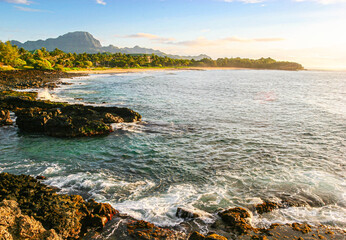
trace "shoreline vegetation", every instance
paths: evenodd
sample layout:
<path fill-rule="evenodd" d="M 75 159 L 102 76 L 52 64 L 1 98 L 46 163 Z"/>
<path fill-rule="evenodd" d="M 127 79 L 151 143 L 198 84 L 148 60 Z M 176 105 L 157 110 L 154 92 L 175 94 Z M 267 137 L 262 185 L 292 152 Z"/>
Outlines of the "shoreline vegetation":
<path fill-rule="evenodd" d="M 0 41 L 0 70 L 28 69 L 49 70 L 74 71 L 93 68 L 108 68 L 131 69 L 160 68 L 235 68 L 260 69 L 287 70 L 297 71 L 295 70 L 304 70 L 304 67 L 299 63 L 284 61 L 277 61 L 271 58 L 250 59 L 246 58 L 219 58 L 215 60 L 208 58 L 204 58 L 200 60 L 188 59 L 177 59 L 166 57 L 162 57 L 152 54 L 151 55 L 145 54 L 99 53 L 93 54 L 83 53 L 79 54 L 73 53 L 66 53 L 56 48 L 55 50 L 50 52 L 43 48 L 32 51 L 28 51 L 23 48 L 19 48 L 8 41 L 4 43 Z"/>

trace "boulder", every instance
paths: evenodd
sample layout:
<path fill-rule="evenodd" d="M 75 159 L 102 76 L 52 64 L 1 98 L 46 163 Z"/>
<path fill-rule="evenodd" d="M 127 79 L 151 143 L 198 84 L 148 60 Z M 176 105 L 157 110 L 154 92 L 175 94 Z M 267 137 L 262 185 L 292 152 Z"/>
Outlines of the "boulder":
<path fill-rule="evenodd" d="M 88 230 L 99 230 L 103 228 L 105 224 L 119 213 L 108 204 L 100 203 L 93 201 L 88 202 L 84 201 L 82 197 L 78 195 L 70 195 L 56 194 L 54 190 L 43 184 L 31 176 L 23 175 L 14 175 L 6 173 L 0 173 L 0 201 L 11 199 L 17 204 L 23 214 L 28 216 L 22 219 L 25 223 L 23 226 L 23 236 L 27 234 L 25 228 L 35 221 L 39 221 L 46 230 L 54 230 L 62 239 L 71 238 L 79 238 L 85 234 Z M 0 219 L 0 222 L 6 222 L 13 223 L 13 217 Z M 39 231 L 40 227 L 31 227 L 32 230 L 35 234 L 44 233 Z M 12 215 L 16 216 L 19 214 L 14 212 Z M 52 234 L 45 233 L 48 237 Z M 39 240 L 44 238 L 35 238 Z M 16 211 L 18 209 L 13 207 Z M 0 216 L 2 216 L 1 211 Z"/>
<path fill-rule="evenodd" d="M 0 109 L 0 126 L 9 125 L 11 125 L 13 123 L 10 117 L 10 111 L 8 110 L 4 110 Z"/>
<path fill-rule="evenodd" d="M 205 236 L 202 234 L 198 232 L 193 232 L 190 236 L 188 240 L 227 240 L 227 238 L 217 234 L 213 233 L 209 234 L 206 236 Z"/>
<path fill-rule="evenodd" d="M 41 108 L 37 107 L 21 108 L 15 111 L 17 117 L 16 122 L 19 129 L 25 132 L 42 133 L 50 136 L 59 137 L 78 137 L 100 135 L 108 134 L 113 131 L 113 130 L 109 123 L 129 122 L 141 121 L 141 116 L 137 113 L 127 108 L 107 107 L 98 107 L 78 105 L 61 106 L 60 108 L 56 108 L 56 105 L 52 105 L 52 108 Z"/>
<path fill-rule="evenodd" d="M 241 234 L 249 232 L 249 231 L 253 231 L 254 229 L 250 224 L 250 219 L 251 215 L 250 214 L 246 209 L 238 207 L 234 208 L 232 208 L 222 212 L 218 213 L 218 214 L 225 223 L 234 230 Z"/>
<path fill-rule="evenodd" d="M 277 203 L 270 201 L 265 201 L 261 204 L 258 204 L 255 206 L 256 210 L 259 214 L 261 214 L 273 211 L 275 209 L 279 208 L 281 205 Z"/>
<path fill-rule="evenodd" d="M 154 240 L 178 240 L 182 237 L 175 232 L 171 230 L 163 228 L 158 227 L 151 223 L 142 220 L 138 220 L 134 219 L 127 222 L 127 234 L 130 235 L 133 239 Z"/>
<path fill-rule="evenodd" d="M 181 207 L 177 208 L 176 217 L 186 219 L 184 220 L 199 218 L 200 216 L 200 215 L 187 209 L 183 208 L 179 208 Z"/>

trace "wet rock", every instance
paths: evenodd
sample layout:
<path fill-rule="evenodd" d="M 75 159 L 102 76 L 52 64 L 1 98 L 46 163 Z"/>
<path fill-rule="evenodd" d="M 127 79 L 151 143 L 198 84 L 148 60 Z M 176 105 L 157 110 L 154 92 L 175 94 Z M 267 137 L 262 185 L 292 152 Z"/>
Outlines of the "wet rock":
<path fill-rule="evenodd" d="M 132 220 L 127 223 L 127 233 L 135 239 L 140 239 L 149 240 L 153 239 L 158 240 L 164 239 L 171 240 L 182 239 L 177 233 L 171 230 L 158 227 L 151 223 L 141 220 Z"/>
<path fill-rule="evenodd" d="M 186 220 L 191 219 L 195 219 L 200 217 L 200 215 L 187 209 L 183 208 L 179 208 L 181 207 L 177 208 L 176 217 L 185 219 Z"/>
<path fill-rule="evenodd" d="M 241 234 L 249 232 L 254 230 L 252 226 L 250 225 L 250 221 L 249 219 L 251 216 L 249 212 L 245 209 L 244 208 L 236 207 L 237 208 L 232 208 L 225 211 L 221 212 L 218 214 L 221 218 L 231 229 L 236 231 Z"/>
<path fill-rule="evenodd" d="M 113 114 L 109 113 L 105 113 L 103 120 L 106 123 L 120 123 L 124 122 L 124 118 L 123 120 L 122 118 L 118 116 L 114 116 Z"/>
<path fill-rule="evenodd" d="M 38 175 L 40 176 L 36 176 L 36 179 L 39 180 L 46 180 L 46 177 L 44 176 Z"/>
<path fill-rule="evenodd" d="M 205 239 L 208 240 L 226 240 L 228 239 L 224 237 L 217 234 L 209 234 L 211 235 L 207 235 Z"/>
<path fill-rule="evenodd" d="M 34 106 L 35 102 L 39 104 L 41 108 L 37 107 L 21 108 L 15 111 L 17 117 L 16 122 L 19 129 L 25 132 L 39 133 L 43 133 L 50 136 L 59 137 L 78 137 L 100 135 L 108 134 L 113 131 L 109 123 L 130 122 L 141 121 L 141 116 L 137 113 L 127 108 L 107 107 L 98 107 L 78 105 L 63 105 L 59 107 L 53 103 L 50 106 L 48 101 L 31 101 Z M 30 104 L 16 104 L 16 105 L 22 107 Z M 26 100 L 21 100 L 21 103 L 24 101 L 31 102 Z"/>
<path fill-rule="evenodd" d="M 0 109 L 0 127 L 6 125 L 11 125 L 13 123 L 10 117 L 10 111 L 8 110 L 4 110 Z"/>
<path fill-rule="evenodd" d="M 255 206 L 256 210 L 259 214 L 261 214 L 273 211 L 275 209 L 279 208 L 281 205 L 277 203 L 269 201 L 266 201 L 261 204 L 259 204 Z"/>
<path fill-rule="evenodd" d="M 254 235 L 252 237 L 251 235 L 251 240 L 268 240 L 268 238 L 266 236 Z"/>
<path fill-rule="evenodd" d="M 311 226 L 305 223 L 302 224 L 298 223 L 293 223 L 292 225 L 292 229 L 296 230 L 294 231 L 299 231 L 303 233 L 306 233 L 311 232 Z"/>
<path fill-rule="evenodd" d="M 198 232 L 193 232 L 190 236 L 188 240 L 204 240 L 205 238 L 206 237 Z"/>
<path fill-rule="evenodd" d="M 47 230 L 53 229 L 62 239 L 71 238 L 78 238 L 82 236 L 89 230 L 100 230 L 118 212 L 108 204 L 94 202 L 85 202 L 81 196 L 75 195 L 70 196 L 61 194 L 56 194 L 55 191 L 41 183 L 33 177 L 25 175 L 14 175 L 6 173 L 0 173 L 0 201 L 11 199 L 17 203 L 23 214 L 41 223 L 43 227 Z M 9 218 L 0 222 L 14 222 Z M 27 218 L 25 222 L 30 222 Z"/>
<path fill-rule="evenodd" d="M 10 90 L 0 91 L 0 124 L 10 123 L 9 111 L 13 111 L 16 116 L 16 123 L 19 129 L 24 132 L 35 133 L 40 133 L 51 136 L 58 137 L 78 137 L 100 135 L 108 134 L 113 131 L 110 123 L 131 122 L 141 121 L 141 115 L 131 109 L 114 107 L 97 107 L 74 104 L 60 103 L 40 100 L 36 100 L 37 93 L 30 93 L 18 92 Z M 57 75 L 62 78 L 63 74 L 48 71 L 47 73 L 39 72 L 37 76 L 43 75 L 47 78 L 52 79 L 56 79 Z M 28 81 L 33 77 L 30 71 L 26 73 Z M 16 74 L 25 74 L 25 71 Z M 34 82 L 37 80 L 31 80 Z"/>
<path fill-rule="evenodd" d="M 188 240 L 226 240 L 228 239 L 224 237 L 214 233 L 210 234 L 206 236 L 203 235 L 198 232 L 193 232 L 190 236 Z"/>

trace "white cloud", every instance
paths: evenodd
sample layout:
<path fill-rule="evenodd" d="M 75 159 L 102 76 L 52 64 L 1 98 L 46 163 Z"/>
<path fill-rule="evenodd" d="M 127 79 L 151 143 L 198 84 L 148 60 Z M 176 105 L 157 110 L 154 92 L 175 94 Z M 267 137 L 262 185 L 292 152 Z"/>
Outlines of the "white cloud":
<path fill-rule="evenodd" d="M 35 9 L 26 7 L 14 6 L 17 10 L 28 12 L 44 12 L 44 10 Z"/>
<path fill-rule="evenodd" d="M 247 39 L 249 38 L 230 37 L 219 39 L 214 40 L 210 40 L 204 37 L 202 37 L 192 40 L 182 41 L 178 41 L 177 42 L 175 38 L 167 38 L 158 36 L 153 34 L 145 33 L 139 33 L 130 35 L 122 36 L 117 36 L 115 37 L 128 38 L 142 38 L 151 40 L 159 43 L 171 45 L 176 45 L 193 47 L 208 46 L 216 46 L 228 44 L 232 42 L 244 43 L 263 42 L 274 42 L 286 40 L 282 38 L 255 38 Z"/>
<path fill-rule="evenodd" d="M 29 5 L 32 3 L 30 1 L 26 0 L 0 0 L 0 1 L 16 4 L 22 4 Z"/>
<path fill-rule="evenodd" d="M 178 42 L 169 42 L 169 44 L 187 46 L 191 47 L 212 46 L 218 46 L 228 44 L 233 42 L 244 43 L 265 42 L 276 42 L 286 40 L 282 38 L 255 38 L 249 39 L 245 38 L 233 37 L 221 38 L 223 39 L 210 40 L 206 38 L 202 37 L 193 40 Z"/>
<path fill-rule="evenodd" d="M 106 5 L 106 2 L 103 0 L 96 0 L 97 4 Z"/>
<path fill-rule="evenodd" d="M 129 38 L 142 38 L 147 39 L 158 42 L 163 43 L 171 42 L 176 40 L 173 38 L 167 38 L 158 36 L 153 34 L 145 33 L 138 33 L 136 34 L 129 35 L 123 36 L 118 36 L 116 37 Z"/>

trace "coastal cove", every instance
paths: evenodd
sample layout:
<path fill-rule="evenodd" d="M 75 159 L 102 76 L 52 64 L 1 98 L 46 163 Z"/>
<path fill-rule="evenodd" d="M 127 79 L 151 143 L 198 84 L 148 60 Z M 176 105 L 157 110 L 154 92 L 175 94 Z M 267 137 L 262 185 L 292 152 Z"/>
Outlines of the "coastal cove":
<path fill-rule="evenodd" d="M 315 226 L 322 224 L 340 229 L 346 229 L 345 188 L 344 184 L 345 123 L 346 113 L 343 101 L 346 90 L 346 74 L 342 72 L 289 71 L 232 69 L 191 69 L 183 71 L 169 70 L 162 71 L 106 72 L 62 80 L 65 84 L 55 89 L 39 90 L 39 96 L 52 100 L 98 107 L 118 107 L 132 109 L 142 115 L 142 121 L 135 123 L 117 123 L 111 124 L 115 131 L 107 135 L 89 138 L 57 138 L 19 131 L 16 125 L 0 127 L 0 171 L 14 174 L 41 175 L 48 177 L 43 183 L 59 188 L 61 193 L 81 195 L 85 199 L 92 198 L 99 202 L 108 203 L 121 212 L 163 227 L 176 228 L 183 225 L 184 220 L 176 216 L 177 208 L 182 207 L 199 214 L 199 225 L 206 227 L 197 230 L 205 235 L 213 229 L 209 226 L 218 219 L 217 213 L 232 207 L 247 208 L 251 213 L 252 226 L 256 228 L 266 228 L 275 223 L 308 223 Z M 292 203 L 263 214 L 256 212 L 255 205 L 264 201 Z M 112 224 L 106 231 L 111 232 Z"/>

